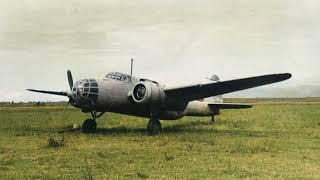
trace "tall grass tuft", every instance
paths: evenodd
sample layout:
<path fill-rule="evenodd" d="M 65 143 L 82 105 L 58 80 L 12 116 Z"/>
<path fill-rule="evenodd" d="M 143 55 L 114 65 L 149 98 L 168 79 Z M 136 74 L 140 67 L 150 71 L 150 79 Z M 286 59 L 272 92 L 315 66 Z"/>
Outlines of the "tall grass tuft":
<path fill-rule="evenodd" d="M 84 167 L 83 171 L 83 175 L 84 179 L 89 180 L 94 180 L 94 179 L 91 169 L 87 167 Z"/>
<path fill-rule="evenodd" d="M 50 136 L 48 139 L 48 147 L 51 148 L 59 148 L 65 146 L 65 144 L 64 135 L 60 140 L 58 139 L 53 138 L 55 137 Z"/>
<path fill-rule="evenodd" d="M 137 174 L 138 178 L 143 179 L 148 179 L 149 177 L 149 176 L 143 173 L 139 172 Z"/>
<path fill-rule="evenodd" d="M 86 156 L 85 158 L 85 164 L 84 162 L 85 166 L 83 168 L 83 176 L 85 180 L 94 180 L 93 174 L 91 169 L 89 165 Z"/>
<path fill-rule="evenodd" d="M 166 152 L 165 155 L 165 157 L 166 161 L 170 161 L 174 160 L 174 157 L 170 155 L 169 156 Z"/>

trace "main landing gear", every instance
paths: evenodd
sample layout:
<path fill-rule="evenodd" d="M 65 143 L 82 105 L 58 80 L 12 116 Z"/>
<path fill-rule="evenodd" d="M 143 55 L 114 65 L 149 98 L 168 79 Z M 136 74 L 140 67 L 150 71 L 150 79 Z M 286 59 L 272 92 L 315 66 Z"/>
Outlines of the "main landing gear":
<path fill-rule="evenodd" d="M 82 127 L 82 132 L 85 133 L 92 133 L 96 132 L 97 125 L 96 120 L 98 118 L 102 116 L 105 112 L 102 112 L 99 114 L 98 115 L 96 110 L 92 110 L 94 111 L 91 111 L 92 119 L 88 119 L 83 122 Z"/>
<path fill-rule="evenodd" d="M 160 133 L 162 128 L 161 125 L 161 124 L 158 118 L 151 117 L 147 125 L 147 130 L 149 135 L 155 135 Z"/>

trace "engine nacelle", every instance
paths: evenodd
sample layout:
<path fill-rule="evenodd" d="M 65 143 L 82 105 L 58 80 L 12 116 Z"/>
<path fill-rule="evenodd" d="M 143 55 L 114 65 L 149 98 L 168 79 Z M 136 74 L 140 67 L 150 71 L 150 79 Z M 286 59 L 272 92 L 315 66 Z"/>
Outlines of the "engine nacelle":
<path fill-rule="evenodd" d="M 164 93 L 163 88 L 162 89 L 159 85 L 152 82 L 145 81 L 143 82 L 144 81 L 137 83 L 134 88 L 131 95 L 132 98 L 135 103 L 146 104 L 150 103 L 155 104 L 160 104 L 162 101 L 164 97 Z"/>

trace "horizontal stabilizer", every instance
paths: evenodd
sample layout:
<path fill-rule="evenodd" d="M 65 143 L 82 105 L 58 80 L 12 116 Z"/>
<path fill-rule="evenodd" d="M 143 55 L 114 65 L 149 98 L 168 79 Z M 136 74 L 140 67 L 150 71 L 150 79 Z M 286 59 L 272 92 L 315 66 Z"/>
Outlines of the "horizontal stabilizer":
<path fill-rule="evenodd" d="M 26 89 L 29 91 L 40 93 L 49 94 L 63 96 L 68 96 L 67 92 L 63 92 L 49 91 L 40 90 L 30 89 Z"/>
<path fill-rule="evenodd" d="M 209 103 L 208 105 L 210 106 L 208 107 L 213 106 L 220 109 L 242 109 L 251 108 L 252 106 L 253 105 L 245 104 L 229 103 Z"/>

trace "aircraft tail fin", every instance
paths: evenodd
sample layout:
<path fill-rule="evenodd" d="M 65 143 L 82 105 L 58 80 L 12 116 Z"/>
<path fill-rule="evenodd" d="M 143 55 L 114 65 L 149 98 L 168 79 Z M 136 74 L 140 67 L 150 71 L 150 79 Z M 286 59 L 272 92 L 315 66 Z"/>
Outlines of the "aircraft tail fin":
<path fill-rule="evenodd" d="M 223 95 L 218 95 L 220 96 L 216 96 L 210 97 L 205 99 L 205 101 L 215 103 L 223 103 Z M 220 81 L 220 77 L 218 75 L 214 74 L 209 78 L 206 78 L 211 81 L 218 82 Z"/>
<path fill-rule="evenodd" d="M 220 79 L 218 75 L 214 74 L 209 78 L 205 78 L 211 81 L 218 82 L 220 81 Z"/>

